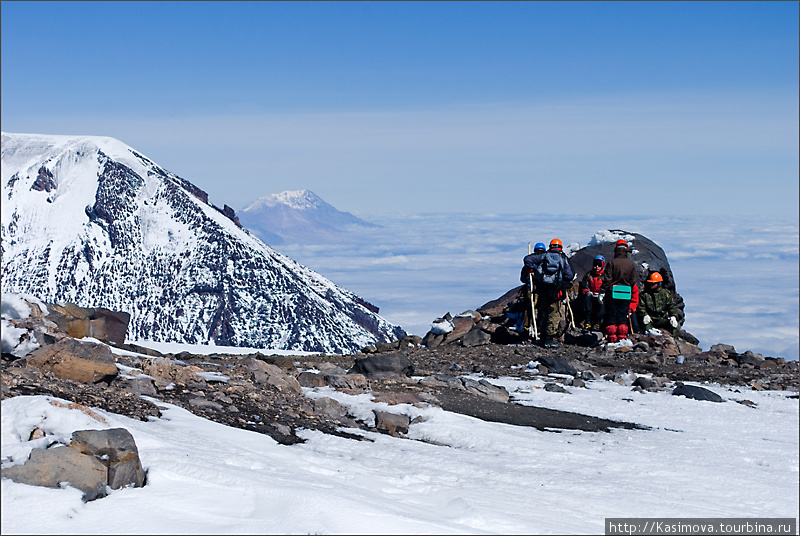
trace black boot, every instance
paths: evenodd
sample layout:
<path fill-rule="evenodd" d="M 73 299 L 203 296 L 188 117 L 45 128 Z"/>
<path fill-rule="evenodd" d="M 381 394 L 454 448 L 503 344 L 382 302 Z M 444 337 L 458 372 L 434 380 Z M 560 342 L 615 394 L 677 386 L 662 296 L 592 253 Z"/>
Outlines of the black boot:
<path fill-rule="evenodd" d="M 556 340 L 549 336 L 545 336 L 544 340 L 543 345 L 546 348 L 557 348 L 560 346 L 558 342 Z"/>

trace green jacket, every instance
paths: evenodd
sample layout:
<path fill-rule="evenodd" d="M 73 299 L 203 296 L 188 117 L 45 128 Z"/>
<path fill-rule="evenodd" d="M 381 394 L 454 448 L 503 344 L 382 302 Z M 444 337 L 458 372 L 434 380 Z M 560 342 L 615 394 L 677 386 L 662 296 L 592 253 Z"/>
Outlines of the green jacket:
<path fill-rule="evenodd" d="M 659 319 L 664 320 L 668 320 L 671 315 L 677 317 L 677 308 L 671 291 L 662 287 L 655 293 L 646 291 L 640 293 L 640 300 L 637 309 L 637 313 L 642 317 L 648 315 L 654 320 Z"/>

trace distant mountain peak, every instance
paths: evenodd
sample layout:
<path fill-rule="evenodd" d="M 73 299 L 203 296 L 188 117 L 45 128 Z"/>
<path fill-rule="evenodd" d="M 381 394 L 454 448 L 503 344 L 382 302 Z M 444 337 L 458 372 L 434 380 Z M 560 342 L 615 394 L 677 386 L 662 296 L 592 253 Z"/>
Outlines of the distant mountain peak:
<path fill-rule="evenodd" d="M 280 193 L 267 195 L 258 199 L 243 210 L 243 212 L 258 210 L 263 207 L 274 207 L 278 205 L 285 205 L 298 210 L 311 210 L 330 205 L 321 198 L 309 190 L 288 190 Z"/>
<path fill-rule="evenodd" d="M 340 211 L 309 190 L 286 191 L 261 197 L 240 211 L 239 217 L 242 225 L 249 229 L 266 243 L 272 244 L 297 243 L 331 243 L 349 239 L 357 228 L 378 227 L 374 224 L 363 220 L 347 212 Z"/>

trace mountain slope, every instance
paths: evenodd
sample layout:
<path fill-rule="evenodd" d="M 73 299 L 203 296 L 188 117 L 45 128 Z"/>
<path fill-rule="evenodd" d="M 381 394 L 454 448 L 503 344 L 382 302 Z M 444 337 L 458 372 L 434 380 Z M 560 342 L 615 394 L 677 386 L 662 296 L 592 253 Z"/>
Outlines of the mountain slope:
<path fill-rule="evenodd" d="M 298 190 L 272 194 L 260 198 L 240 211 L 239 217 L 243 225 L 252 231 L 264 241 L 271 244 L 293 243 L 310 244 L 330 243 L 346 238 L 347 233 L 357 227 L 368 228 L 377 226 L 346 212 L 339 211 L 309 190 Z"/>
<path fill-rule="evenodd" d="M 337 353 L 354 351 L 367 344 L 400 338 L 405 333 L 365 307 L 357 296 L 276 251 L 240 227 L 232 210 L 226 206 L 222 210 L 208 203 L 207 195 L 189 182 L 165 170 L 120 141 L 111 138 L 55 136 L 2 133 L 2 292 L 25 292 L 47 301 L 71 301 L 83 306 L 97 306 L 126 311 L 132 315 L 128 338 Z"/>

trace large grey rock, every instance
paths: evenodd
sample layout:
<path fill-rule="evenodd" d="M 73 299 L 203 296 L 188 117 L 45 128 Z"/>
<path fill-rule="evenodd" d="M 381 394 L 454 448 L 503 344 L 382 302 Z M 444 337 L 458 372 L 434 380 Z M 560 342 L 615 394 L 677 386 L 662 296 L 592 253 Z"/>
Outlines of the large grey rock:
<path fill-rule="evenodd" d="M 354 391 L 367 391 L 369 388 L 369 384 L 366 377 L 363 374 L 351 373 L 346 375 L 335 374 L 331 375 L 329 374 L 324 376 L 324 380 L 327 385 L 335 389 L 344 389 Z"/>
<path fill-rule="evenodd" d="M 145 480 L 145 473 L 140 460 L 137 447 L 133 437 L 129 431 L 123 428 L 115 428 L 104 430 L 86 430 L 74 432 L 69 447 L 85 455 L 101 459 L 108 469 L 108 485 L 113 489 L 118 489 L 126 486 L 143 487 Z"/>
<path fill-rule="evenodd" d="M 491 339 L 491 334 L 479 328 L 473 328 L 473 329 L 461 337 L 461 344 L 465 347 L 473 347 L 488 344 Z"/>
<path fill-rule="evenodd" d="M 83 501 L 90 501 L 106 495 L 106 487 L 108 483 L 108 469 L 98 458 L 82 454 L 74 449 L 62 446 L 49 449 L 33 449 L 29 459 L 23 464 L 10 467 L 2 470 L 2 476 L 23 484 L 55 488 L 59 488 L 62 482 L 67 484 L 84 492 Z"/>
<path fill-rule="evenodd" d="M 461 378 L 462 382 L 465 388 L 468 392 L 500 402 L 508 402 L 510 397 L 508 391 L 503 387 L 494 385 L 484 379 L 478 380 L 479 381 L 467 378 Z"/>
<path fill-rule="evenodd" d="M 316 373 L 308 371 L 304 371 L 299 374 L 296 378 L 300 386 L 305 387 L 311 388 L 320 387 L 327 385 L 324 379 L 324 374 L 320 373 Z"/>
<path fill-rule="evenodd" d="M 343 417 L 347 415 L 347 409 L 334 399 L 327 397 L 316 399 L 312 401 L 314 413 L 335 418 Z"/>
<path fill-rule="evenodd" d="M 672 395 L 678 395 L 697 400 L 703 400 L 715 402 L 724 402 L 724 399 L 714 392 L 699 386 L 686 385 L 681 383 L 679 383 L 672 393 Z"/>
<path fill-rule="evenodd" d="M 760 367 L 763 362 L 764 364 L 765 358 L 761 354 L 755 353 L 751 351 L 747 351 L 742 354 L 737 354 L 734 358 L 740 366 L 745 365 L 751 365 L 755 367 Z"/>
<path fill-rule="evenodd" d="M 547 367 L 549 373 L 562 374 L 567 374 L 577 376 L 578 372 L 574 366 L 573 366 L 563 358 L 557 356 L 543 355 L 537 358 L 540 363 Z"/>
<path fill-rule="evenodd" d="M 406 354 L 376 354 L 365 358 L 360 359 L 356 359 L 354 366 L 350 369 L 349 373 L 358 373 L 370 378 L 390 378 L 400 376 L 407 377 L 413 374 L 414 368 L 412 363 Z"/>
<path fill-rule="evenodd" d="M 299 382 L 292 376 L 287 373 L 285 369 L 273 364 L 267 363 L 261 360 L 252 358 L 245 360 L 245 367 L 253 373 L 253 379 L 256 383 L 273 385 L 279 389 L 291 391 L 298 393 L 302 393 L 302 388 Z"/>
<path fill-rule="evenodd" d="M 375 425 L 378 430 L 386 432 L 393 436 L 397 436 L 407 434 L 410 423 L 410 417 L 406 415 L 402 415 L 374 410 L 373 411 L 375 418 Z"/>

